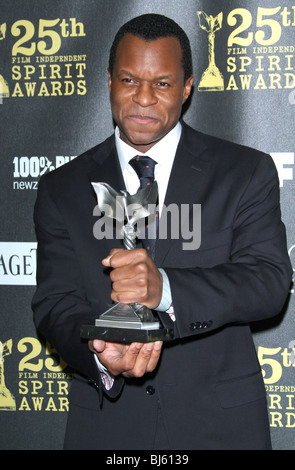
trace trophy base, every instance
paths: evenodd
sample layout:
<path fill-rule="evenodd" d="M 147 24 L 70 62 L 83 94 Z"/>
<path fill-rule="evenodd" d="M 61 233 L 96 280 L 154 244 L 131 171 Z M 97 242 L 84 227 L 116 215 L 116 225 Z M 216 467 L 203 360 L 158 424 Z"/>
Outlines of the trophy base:
<path fill-rule="evenodd" d="M 3 411 L 16 411 L 16 405 L 15 400 L 12 394 L 6 389 L 7 390 L 2 391 L 1 389 L 0 394 L 0 410 Z"/>
<path fill-rule="evenodd" d="M 128 343 L 136 342 L 145 343 L 159 341 L 168 341 L 173 339 L 174 333 L 172 329 L 166 328 L 160 328 L 156 329 L 147 327 L 139 329 L 124 327 L 104 326 L 82 325 L 81 330 L 81 338 L 88 340 L 101 339 L 105 341 Z"/>
<path fill-rule="evenodd" d="M 112 307 L 102 314 L 99 318 L 95 320 L 95 325 L 83 325 L 80 332 L 81 338 L 89 340 L 100 339 L 107 341 L 128 343 L 135 342 L 144 342 L 165 341 L 173 339 L 173 329 L 162 328 L 159 322 L 154 316 L 151 310 L 144 306 L 136 304 L 127 304 L 116 303 Z"/>
<path fill-rule="evenodd" d="M 212 67 L 206 69 L 201 78 L 200 82 L 198 86 L 198 91 L 200 92 L 211 91 L 224 91 L 224 80 L 222 75 L 219 70 L 216 66 L 210 66 Z"/>
<path fill-rule="evenodd" d="M 224 91 L 224 87 L 222 86 L 214 86 L 210 87 L 202 86 L 204 87 L 200 86 L 199 85 L 198 90 L 199 92 L 203 92 L 218 91 Z"/>

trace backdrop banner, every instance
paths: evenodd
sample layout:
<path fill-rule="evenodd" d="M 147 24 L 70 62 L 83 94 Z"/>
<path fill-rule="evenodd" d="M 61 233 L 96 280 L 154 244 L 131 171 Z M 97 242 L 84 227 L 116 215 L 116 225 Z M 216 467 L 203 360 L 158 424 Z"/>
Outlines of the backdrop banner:
<path fill-rule="evenodd" d="M 110 45 L 119 27 L 134 16 L 150 12 L 161 13 L 177 21 L 188 34 L 192 45 L 195 78 L 193 94 L 185 111 L 184 120 L 193 127 L 203 132 L 255 148 L 271 154 L 278 171 L 280 183 L 282 216 L 287 229 L 288 247 L 291 261 L 295 267 L 294 176 L 295 128 L 295 0 L 289 0 L 159 0 L 38 0 L 0 0 L 0 75 L 1 157 L 0 192 L 2 218 L 0 240 L 0 445 L 1 449 L 49 450 L 62 449 L 72 372 L 51 345 L 38 335 L 32 320 L 31 301 L 35 288 L 36 256 L 36 241 L 33 223 L 33 211 L 39 179 L 44 173 L 52 171 L 103 140 L 114 131 L 107 84 L 107 70 Z M 279 450 L 295 449 L 295 348 L 294 297 L 291 289 L 289 300 L 283 312 L 273 320 L 253 325 L 254 339 L 266 386 L 273 448 Z"/>

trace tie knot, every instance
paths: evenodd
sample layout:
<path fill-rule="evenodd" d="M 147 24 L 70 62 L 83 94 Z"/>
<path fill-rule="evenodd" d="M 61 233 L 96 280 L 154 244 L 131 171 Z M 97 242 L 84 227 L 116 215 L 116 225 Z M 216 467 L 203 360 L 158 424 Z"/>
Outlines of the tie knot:
<path fill-rule="evenodd" d="M 129 163 L 136 173 L 140 180 L 141 187 L 144 187 L 153 181 L 154 181 L 154 170 L 156 163 L 154 160 L 147 156 L 136 156 L 130 160 Z"/>

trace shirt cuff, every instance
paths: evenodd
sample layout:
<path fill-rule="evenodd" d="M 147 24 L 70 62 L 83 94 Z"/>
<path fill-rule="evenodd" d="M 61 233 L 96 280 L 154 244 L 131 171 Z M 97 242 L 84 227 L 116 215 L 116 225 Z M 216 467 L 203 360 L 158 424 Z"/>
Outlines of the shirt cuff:
<path fill-rule="evenodd" d="M 103 366 L 96 355 L 95 353 L 94 356 L 94 357 L 101 376 L 101 379 L 106 390 L 110 390 L 112 388 L 114 381 L 114 377 L 110 373 L 105 366 Z"/>
<path fill-rule="evenodd" d="M 161 268 L 159 268 L 159 272 L 161 273 L 163 280 L 163 288 L 161 301 L 157 308 L 155 310 L 163 312 L 173 313 L 173 308 L 171 312 L 172 304 L 172 298 L 169 279 L 165 271 Z"/>

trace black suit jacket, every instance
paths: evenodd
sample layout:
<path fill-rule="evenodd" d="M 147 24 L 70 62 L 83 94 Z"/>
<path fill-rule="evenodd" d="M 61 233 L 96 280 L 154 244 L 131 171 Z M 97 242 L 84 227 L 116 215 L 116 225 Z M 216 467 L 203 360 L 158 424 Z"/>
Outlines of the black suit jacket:
<path fill-rule="evenodd" d="M 291 279 L 291 269 L 286 249 L 285 228 L 281 221 L 277 173 L 271 157 L 257 151 L 198 133 L 184 124 L 167 191 L 165 204 L 201 204 L 201 246 L 194 250 L 183 250 L 184 239 L 157 239 L 155 263 L 166 270 L 170 281 L 176 322 L 172 322 L 166 313 L 158 314 L 164 325 L 175 329 L 175 341 L 165 344 L 156 370 L 140 379 L 125 379 L 118 377 L 110 391 L 104 390 L 93 356 L 86 343 L 80 340 L 80 326 L 95 319 L 109 306 L 111 286 L 108 274 L 101 265 L 101 260 L 112 248 L 121 246 L 121 240 L 98 240 L 93 236 L 95 197 L 90 181 L 107 182 L 118 190 L 124 187 L 113 136 L 98 146 L 41 179 L 35 209 L 35 219 L 38 247 L 37 289 L 33 301 L 35 325 L 55 347 L 65 361 L 77 371 L 71 389 L 71 407 L 66 441 L 68 448 L 136 449 L 152 449 L 159 408 L 171 449 L 261 449 L 270 447 L 264 383 L 248 323 L 269 318 L 280 312 L 286 299 Z"/>

